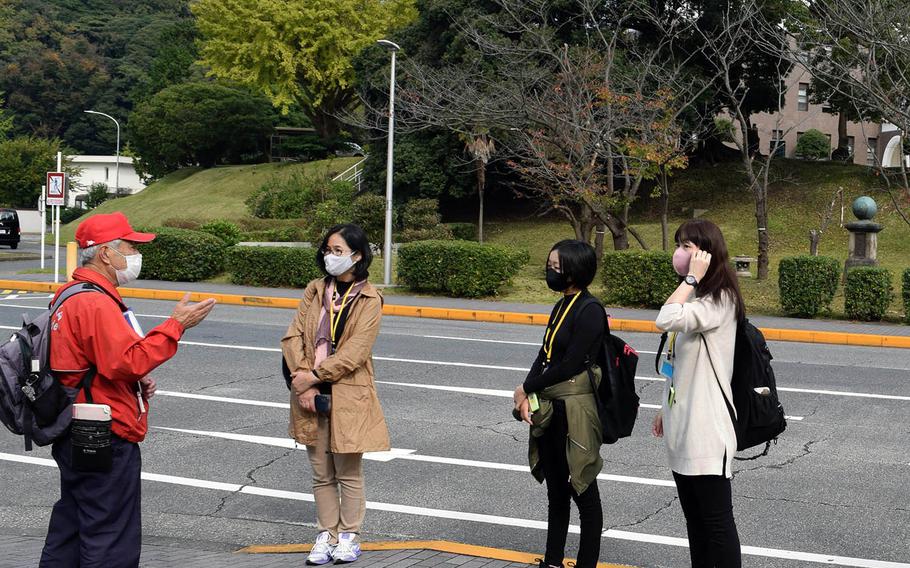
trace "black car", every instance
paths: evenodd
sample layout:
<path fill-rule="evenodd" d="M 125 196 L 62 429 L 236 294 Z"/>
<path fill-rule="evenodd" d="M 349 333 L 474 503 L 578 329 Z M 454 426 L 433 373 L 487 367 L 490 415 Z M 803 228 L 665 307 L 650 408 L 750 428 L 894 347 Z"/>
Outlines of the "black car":
<path fill-rule="evenodd" d="M 17 212 L 12 209 L 0 209 L 0 245 L 8 245 L 12 249 L 16 249 L 19 245 L 21 234 L 19 218 Z"/>

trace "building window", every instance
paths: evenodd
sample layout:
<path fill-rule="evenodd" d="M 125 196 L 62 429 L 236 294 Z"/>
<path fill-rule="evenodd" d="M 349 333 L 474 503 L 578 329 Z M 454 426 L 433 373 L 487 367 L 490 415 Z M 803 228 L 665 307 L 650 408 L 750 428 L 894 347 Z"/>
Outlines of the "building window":
<path fill-rule="evenodd" d="M 868 138 L 867 141 L 866 164 L 872 166 L 876 165 L 876 160 L 877 138 Z"/>
<path fill-rule="evenodd" d="M 769 150 L 774 157 L 786 157 L 786 144 L 784 140 L 784 131 L 775 129 L 772 133 Z"/>
<path fill-rule="evenodd" d="M 855 137 L 853 136 L 848 136 L 847 138 L 847 142 L 848 154 L 850 157 L 854 156 L 855 141 Z"/>
<path fill-rule="evenodd" d="M 109 180 L 109 167 L 105 167 L 105 181 Z"/>
<path fill-rule="evenodd" d="M 798 88 L 798 111 L 808 111 L 808 91 L 809 83 L 799 83 Z"/>

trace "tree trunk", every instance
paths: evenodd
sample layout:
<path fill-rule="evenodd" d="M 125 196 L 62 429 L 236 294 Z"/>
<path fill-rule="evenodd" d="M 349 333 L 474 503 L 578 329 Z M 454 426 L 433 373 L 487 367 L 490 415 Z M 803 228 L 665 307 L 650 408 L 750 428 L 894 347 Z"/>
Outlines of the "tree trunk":
<path fill-rule="evenodd" d="M 661 221 L 662 247 L 664 251 L 669 251 L 668 223 L 668 216 L 669 194 L 668 181 L 665 169 L 662 168 L 661 175 Z"/>
<path fill-rule="evenodd" d="M 818 256 L 818 248 L 820 237 L 820 232 L 816 230 L 809 230 L 810 246 L 810 256 Z"/>
<path fill-rule="evenodd" d="M 597 260 L 598 265 L 600 265 L 602 261 L 604 252 L 604 240 L 606 229 L 605 225 L 602 223 L 598 223 L 595 229 L 595 252 Z"/>
<path fill-rule="evenodd" d="M 848 122 L 846 113 L 840 112 L 838 116 L 838 149 L 842 148 L 846 150 L 848 147 L 848 135 L 847 130 Z"/>
<path fill-rule="evenodd" d="M 478 226 L 477 232 L 478 236 L 478 240 L 481 245 L 484 241 L 483 229 L 484 223 L 484 202 L 485 180 L 485 165 L 481 160 L 477 160 L 478 164 L 477 171 L 477 182 L 479 201 Z"/>
<path fill-rule="evenodd" d="M 338 138 L 340 131 L 340 124 L 337 118 L 328 112 L 332 109 L 325 109 L 329 105 L 324 104 L 317 108 L 305 113 L 310 119 L 313 126 L 317 134 L 323 142 L 331 142 Z"/>
<path fill-rule="evenodd" d="M 769 274 L 769 237 L 767 227 L 768 215 L 766 198 L 762 186 L 763 182 L 756 182 L 756 186 L 754 190 L 755 196 L 755 215 L 757 224 L 758 240 L 758 262 L 757 279 L 762 280 L 767 279 Z"/>

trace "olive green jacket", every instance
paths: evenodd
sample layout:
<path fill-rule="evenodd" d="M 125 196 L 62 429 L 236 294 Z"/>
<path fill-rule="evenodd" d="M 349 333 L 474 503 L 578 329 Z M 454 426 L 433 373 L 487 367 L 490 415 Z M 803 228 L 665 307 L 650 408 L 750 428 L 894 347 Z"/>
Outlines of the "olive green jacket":
<path fill-rule="evenodd" d="M 553 416 L 553 401 L 559 399 L 565 402 L 568 430 L 566 453 L 572 487 L 578 495 L 582 494 L 602 470 L 603 462 L 599 452 L 602 441 L 602 430 L 595 399 L 587 371 L 584 371 L 573 378 L 551 386 L 538 393 L 540 407 L 538 411 L 533 413 L 529 439 L 529 463 L 532 474 L 540 483 L 544 482 L 543 469 L 540 462 L 538 439 L 549 426 Z M 602 371 L 596 365 L 593 369 L 595 381 L 599 386 Z"/>

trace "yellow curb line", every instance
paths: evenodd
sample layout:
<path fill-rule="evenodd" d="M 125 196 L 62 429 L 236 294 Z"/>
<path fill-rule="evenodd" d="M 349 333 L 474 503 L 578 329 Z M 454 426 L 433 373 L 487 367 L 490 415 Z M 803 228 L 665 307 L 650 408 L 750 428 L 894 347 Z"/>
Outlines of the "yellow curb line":
<path fill-rule="evenodd" d="M 427 550 L 513 562 L 536 564 L 541 561 L 541 555 L 503 549 L 471 545 L 449 541 L 436 540 L 434 541 L 401 541 L 367 542 L 361 543 L 361 549 L 367 551 L 404 550 Z M 255 545 L 246 547 L 236 551 L 236 553 L 251 554 L 277 554 L 310 552 L 312 545 L 308 544 L 287 544 L 283 545 Z M 635 568 L 628 565 L 605 563 L 601 562 L 596 565 L 600 568 Z"/>
<path fill-rule="evenodd" d="M 549 315 L 537 314 L 397 305 L 386 304 L 383 310 L 384 315 L 446 320 L 535 325 L 546 325 Z M 807 330 L 760 328 L 768 341 L 775 341 L 875 347 L 910 348 L 910 336 L 898 336 Z M 190 301 L 200 301 L 207 298 L 214 298 L 220 303 L 231 305 L 293 309 L 297 307 L 300 300 L 294 298 L 191 292 Z M 171 290 L 159 290 L 132 288 L 119 288 L 120 294 L 126 298 L 178 301 L 183 297 L 184 292 Z M 661 333 L 652 321 L 611 318 L 611 330 L 616 331 L 642 333 Z M 53 293 L 62 284 L 9 280 L 0 280 L 0 288 Z"/>

